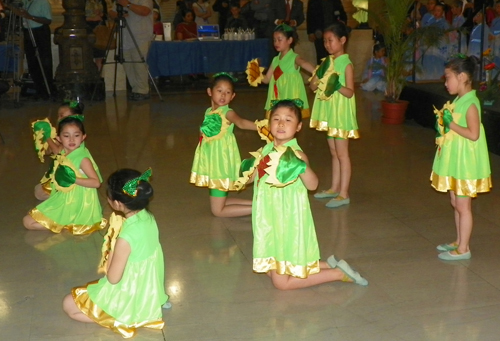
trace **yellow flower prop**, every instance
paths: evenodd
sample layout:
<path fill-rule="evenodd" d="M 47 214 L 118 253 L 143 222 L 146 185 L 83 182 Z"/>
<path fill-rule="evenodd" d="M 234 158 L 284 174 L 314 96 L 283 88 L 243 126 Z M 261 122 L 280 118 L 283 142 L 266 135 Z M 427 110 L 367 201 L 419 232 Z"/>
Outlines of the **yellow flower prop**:
<path fill-rule="evenodd" d="M 264 170 L 269 175 L 265 182 L 275 187 L 281 188 L 285 187 L 290 184 L 294 183 L 300 177 L 295 177 L 294 179 L 287 182 L 283 183 L 277 178 L 278 167 L 280 163 L 281 158 L 288 148 L 292 149 L 293 152 L 298 159 L 302 160 L 301 156 L 298 151 L 290 147 L 285 146 L 281 145 L 282 146 L 275 146 L 273 151 L 269 154 L 270 160 L 267 164 L 269 167 Z"/>
<path fill-rule="evenodd" d="M 51 124 L 47 117 L 46 119 L 33 121 L 31 125 L 32 126 L 35 149 L 39 158 L 42 163 L 44 162 L 44 156 L 49 147 L 47 141 L 50 138 L 56 138 L 56 130 Z"/>
<path fill-rule="evenodd" d="M 443 116 L 445 115 L 445 111 L 451 112 L 454 121 L 458 121 L 461 115 L 461 114 L 454 112 L 455 104 L 448 101 L 444 105 L 442 109 L 438 110 L 434 105 L 434 112 L 436 116 L 436 123 L 435 128 L 437 132 L 436 141 L 435 139 L 436 144 L 441 148 L 444 143 L 445 139 L 449 139 L 453 136 L 453 131 L 444 129 L 446 128 L 444 123 Z"/>
<path fill-rule="evenodd" d="M 490 48 L 486 49 L 483 53 L 483 56 L 490 56 L 490 55 L 492 52 L 492 48 Z"/>
<path fill-rule="evenodd" d="M 256 87 L 261 83 L 264 78 L 264 73 L 263 75 L 264 67 L 260 67 L 260 65 L 258 59 L 254 59 L 248 62 L 246 72 L 248 81 L 251 86 Z"/>
<path fill-rule="evenodd" d="M 215 135 L 207 136 L 202 130 L 203 141 L 206 142 L 219 139 L 223 137 L 231 123 L 223 114 L 221 108 L 211 112 L 205 118 L 204 123 L 209 123 L 210 127 L 206 128 L 213 131 Z M 214 120 L 210 120 L 210 115 L 216 115 L 220 116 L 220 120 L 221 124 L 220 125 Z"/>
<path fill-rule="evenodd" d="M 121 230 L 123 224 L 126 219 L 122 216 L 118 215 L 113 212 L 109 219 L 109 227 L 107 232 L 104 237 L 104 241 L 101 250 L 101 258 L 98 267 L 98 273 L 102 273 L 106 274 L 108 265 L 107 264 L 109 257 L 110 253 L 114 251 L 115 244 L 118 236 Z"/>
<path fill-rule="evenodd" d="M 79 174 L 79 172 L 70 160 L 64 155 L 58 154 L 54 161 L 54 169 L 51 178 L 56 190 L 63 192 L 68 192 L 72 190 L 76 185 L 76 179 L 81 177 Z"/>
<path fill-rule="evenodd" d="M 261 148 L 254 152 L 250 152 L 250 155 L 255 159 L 252 167 L 249 169 L 243 172 L 242 176 L 237 179 L 234 184 L 235 187 L 238 191 L 243 189 L 248 181 L 250 180 L 254 173 L 262 158 L 262 148 Z"/>
<path fill-rule="evenodd" d="M 255 123 L 257 127 L 257 131 L 260 136 L 262 140 L 266 141 L 266 143 L 269 143 L 275 140 L 269 129 L 269 123 L 268 119 L 264 119 L 262 120 L 256 120 Z"/>
<path fill-rule="evenodd" d="M 317 88 L 314 92 L 315 93 L 319 91 L 320 95 L 318 97 L 319 100 L 329 100 L 332 96 L 334 92 L 331 88 L 332 84 L 329 84 L 330 79 L 336 78 L 340 79 L 340 74 L 334 70 L 333 65 L 334 65 L 333 60 L 326 60 L 327 56 L 326 58 L 322 59 L 322 64 L 318 65 L 313 73 L 311 78 L 308 79 L 309 83 L 316 75 L 318 79 Z M 322 77 L 319 77 L 322 75 L 317 73 L 323 73 Z"/>

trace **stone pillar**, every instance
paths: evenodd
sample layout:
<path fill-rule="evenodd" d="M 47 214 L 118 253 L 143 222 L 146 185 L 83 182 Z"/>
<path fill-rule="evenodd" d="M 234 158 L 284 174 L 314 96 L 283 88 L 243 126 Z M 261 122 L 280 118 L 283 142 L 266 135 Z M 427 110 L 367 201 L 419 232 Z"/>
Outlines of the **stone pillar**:
<path fill-rule="evenodd" d="M 96 66 L 93 60 L 93 50 L 92 46 L 95 41 L 95 37 L 93 33 L 87 29 L 87 25 L 85 19 L 85 0 L 63 0 L 62 4 L 65 11 L 63 14 L 64 18 L 64 22 L 62 26 L 57 28 L 54 33 L 54 41 L 59 47 L 59 64 L 56 71 L 55 80 L 60 96 L 65 99 L 73 99 L 77 97 L 85 99 L 90 99 L 96 87 L 96 95 L 93 99 L 102 99 L 104 88 Z"/>

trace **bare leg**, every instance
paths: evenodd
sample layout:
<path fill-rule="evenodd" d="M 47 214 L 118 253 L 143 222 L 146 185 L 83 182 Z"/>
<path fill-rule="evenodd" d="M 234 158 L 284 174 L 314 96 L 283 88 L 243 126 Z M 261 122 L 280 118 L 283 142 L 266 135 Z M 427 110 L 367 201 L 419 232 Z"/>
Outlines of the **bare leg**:
<path fill-rule="evenodd" d="M 458 216 L 458 224 L 457 237 L 458 247 L 456 251 L 452 251 L 449 253 L 456 254 L 465 253 L 469 251 L 469 243 L 472 231 L 473 224 L 473 220 L 471 204 L 472 200 L 470 197 L 456 197 L 454 193 L 455 199 L 455 211 Z"/>
<path fill-rule="evenodd" d="M 454 218 L 456 229 L 456 234 L 457 236 L 455 242 L 454 242 L 457 246 L 458 244 L 460 232 L 460 217 L 458 212 L 456 208 L 456 197 L 453 191 L 450 191 L 450 201 L 452 206 L 454 210 Z M 453 244 L 453 243 L 448 244 L 450 245 Z"/>
<path fill-rule="evenodd" d="M 340 269 L 334 268 L 336 269 L 323 269 L 318 273 L 310 276 L 304 279 L 298 278 L 292 276 L 286 275 L 281 275 L 277 274 L 275 270 L 270 271 L 270 276 L 275 287 L 280 290 L 290 290 L 304 288 L 313 286 L 324 283 L 344 280 L 345 281 L 352 281 L 348 279 Z"/>
<path fill-rule="evenodd" d="M 93 323 L 95 322 L 86 315 L 77 307 L 75 302 L 71 294 L 69 294 L 64 297 L 63 302 L 63 311 L 72 319 L 81 322 L 89 323 Z"/>
<path fill-rule="evenodd" d="M 338 158 L 340 167 L 340 188 L 339 195 L 344 198 L 349 198 L 349 190 L 351 175 L 351 164 L 348 147 L 349 145 L 349 139 L 333 139 L 335 146 L 337 158 Z"/>
<path fill-rule="evenodd" d="M 49 231 L 48 229 L 34 220 L 30 215 L 26 215 L 23 219 L 23 224 L 26 229 L 30 230 L 45 231 Z"/>
<path fill-rule="evenodd" d="M 49 198 L 50 196 L 50 195 L 46 193 L 43 189 L 41 184 L 37 184 L 34 189 L 34 194 L 37 200 L 43 201 Z"/>
<path fill-rule="evenodd" d="M 237 217 L 250 215 L 252 211 L 251 200 L 235 199 L 233 198 L 229 199 L 226 197 L 218 197 L 210 196 L 210 202 L 212 214 L 217 217 Z"/>
<path fill-rule="evenodd" d="M 337 155 L 337 152 L 335 143 L 335 139 L 328 138 L 327 140 L 329 147 L 332 159 L 332 181 L 330 189 L 332 192 L 336 192 L 338 193 L 340 189 L 340 164 L 339 159 Z"/>

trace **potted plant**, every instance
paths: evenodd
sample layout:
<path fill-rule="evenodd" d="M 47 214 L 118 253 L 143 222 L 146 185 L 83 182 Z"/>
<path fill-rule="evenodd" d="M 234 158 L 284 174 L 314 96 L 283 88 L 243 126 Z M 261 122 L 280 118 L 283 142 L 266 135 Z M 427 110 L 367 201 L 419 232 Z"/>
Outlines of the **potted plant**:
<path fill-rule="evenodd" d="M 413 71 L 413 67 L 419 65 L 413 61 L 414 57 L 414 52 L 416 44 L 429 48 L 438 44 L 440 39 L 445 35 L 445 31 L 436 27 L 419 28 L 415 29 L 413 24 L 409 19 L 408 13 L 415 0 L 374 0 L 375 7 L 381 10 L 377 13 L 374 13 L 375 19 L 378 23 L 378 27 L 383 36 L 388 56 L 388 61 L 385 68 L 386 86 L 385 98 L 382 102 L 382 122 L 392 124 L 400 124 L 404 122 L 406 109 L 408 105 L 408 101 L 401 101 L 400 98 L 401 93 Z M 418 67 L 415 72 L 419 71 Z"/>

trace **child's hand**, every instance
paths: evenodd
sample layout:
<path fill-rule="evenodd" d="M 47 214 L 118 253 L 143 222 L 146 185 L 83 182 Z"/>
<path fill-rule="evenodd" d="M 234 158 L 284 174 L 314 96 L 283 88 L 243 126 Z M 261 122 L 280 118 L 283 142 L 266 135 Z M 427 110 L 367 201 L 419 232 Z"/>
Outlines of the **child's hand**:
<path fill-rule="evenodd" d="M 443 112 L 443 121 L 444 131 L 445 133 L 449 132 L 451 122 L 453 122 L 453 118 L 452 114 L 448 109 L 444 109 Z"/>
<path fill-rule="evenodd" d="M 339 79 L 339 75 L 334 73 L 328 79 L 325 89 L 324 93 L 326 96 L 330 96 L 335 92 L 342 88 L 342 84 L 341 84 Z"/>

